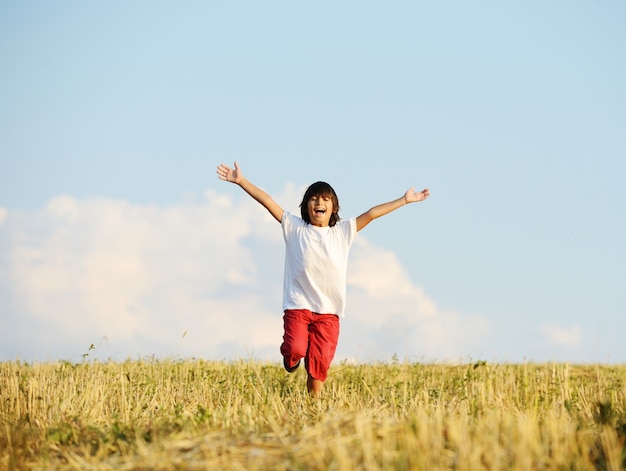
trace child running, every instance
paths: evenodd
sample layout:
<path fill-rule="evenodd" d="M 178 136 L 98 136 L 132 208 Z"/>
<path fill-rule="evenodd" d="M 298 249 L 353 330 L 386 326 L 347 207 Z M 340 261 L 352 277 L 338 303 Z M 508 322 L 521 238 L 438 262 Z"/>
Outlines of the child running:
<path fill-rule="evenodd" d="M 307 375 L 307 390 L 314 397 L 319 396 L 336 349 L 339 333 L 339 318 L 344 316 L 346 301 L 346 281 L 348 253 L 357 233 L 374 220 L 409 203 L 420 202 L 430 197 L 428 188 L 417 193 L 412 187 L 399 199 L 375 206 L 357 217 L 343 222 L 339 216 L 339 202 L 336 193 L 328 183 L 317 182 L 308 187 L 300 204 L 300 216 L 287 212 L 268 194 L 245 178 L 236 161 L 233 169 L 221 163 L 217 168 L 218 178 L 238 185 L 253 198 L 268 210 L 281 225 L 286 248 L 283 290 L 284 329 L 283 342 L 280 348 L 284 367 L 290 373 L 298 368 L 303 357 Z"/>

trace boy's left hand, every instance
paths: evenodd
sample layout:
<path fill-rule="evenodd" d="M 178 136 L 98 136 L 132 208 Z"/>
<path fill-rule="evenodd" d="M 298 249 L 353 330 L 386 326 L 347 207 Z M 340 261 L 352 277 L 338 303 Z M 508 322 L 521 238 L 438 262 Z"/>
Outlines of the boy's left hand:
<path fill-rule="evenodd" d="M 415 192 L 414 188 L 410 188 L 404 195 L 405 201 L 408 203 L 419 202 L 424 200 L 429 197 L 429 190 L 425 189 L 419 192 Z"/>

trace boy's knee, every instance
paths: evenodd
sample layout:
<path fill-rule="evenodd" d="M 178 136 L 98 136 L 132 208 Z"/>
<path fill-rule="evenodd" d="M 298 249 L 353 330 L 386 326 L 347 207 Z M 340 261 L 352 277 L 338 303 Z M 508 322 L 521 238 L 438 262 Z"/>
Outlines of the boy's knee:
<path fill-rule="evenodd" d="M 307 349 L 308 345 L 291 344 L 283 343 L 280 349 L 281 353 L 283 357 L 294 357 L 301 358 L 306 356 Z"/>

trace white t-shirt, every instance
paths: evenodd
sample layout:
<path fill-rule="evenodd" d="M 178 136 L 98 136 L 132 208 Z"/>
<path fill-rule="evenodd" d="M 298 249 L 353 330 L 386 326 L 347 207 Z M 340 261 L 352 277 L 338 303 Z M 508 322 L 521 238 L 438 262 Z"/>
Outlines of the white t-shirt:
<path fill-rule="evenodd" d="M 299 217 L 285 211 L 281 223 L 286 246 L 283 294 L 283 309 L 307 309 L 313 312 L 323 314 L 335 314 L 343 317 L 346 303 L 346 276 L 349 250 L 356 235 L 356 219 L 341 221 L 332 227 L 318 227 L 307 223 Z"/>

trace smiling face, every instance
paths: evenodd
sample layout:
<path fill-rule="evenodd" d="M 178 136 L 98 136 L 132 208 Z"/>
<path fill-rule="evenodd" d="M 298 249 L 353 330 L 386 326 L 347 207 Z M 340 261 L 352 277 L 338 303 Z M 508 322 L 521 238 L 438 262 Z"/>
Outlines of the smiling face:
<path fill-rule="evenodd" d="M 315 195 L 308 200 L 307 207 L 309 218 L 309 223 L 315 226 L 322 227 L 329 226 L 331 215 L 335 212 L 332 197 L 330 196 Z"/>
<path fill-rule="evenodd" d="M 302 219 L 308 223 L 319 227 L 334 226 L 340 219 L 338 214 L 339 208 L 339 204 L 337 196 L 332 187 L 328 183 L 320 182 L 312 183 L 306 191 L 300 206 Z"/>

